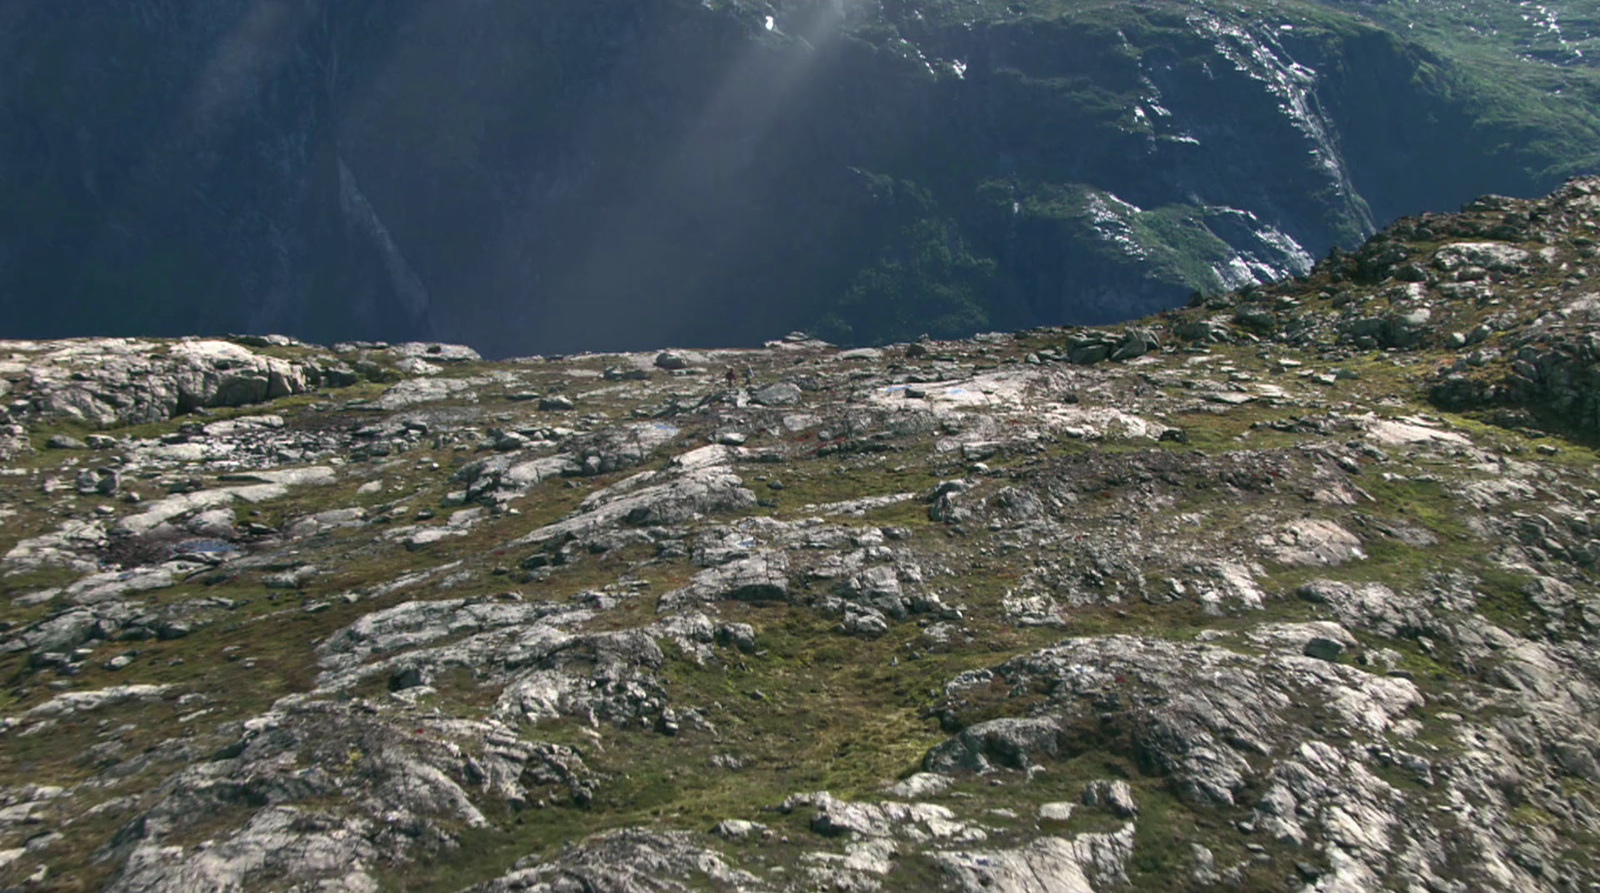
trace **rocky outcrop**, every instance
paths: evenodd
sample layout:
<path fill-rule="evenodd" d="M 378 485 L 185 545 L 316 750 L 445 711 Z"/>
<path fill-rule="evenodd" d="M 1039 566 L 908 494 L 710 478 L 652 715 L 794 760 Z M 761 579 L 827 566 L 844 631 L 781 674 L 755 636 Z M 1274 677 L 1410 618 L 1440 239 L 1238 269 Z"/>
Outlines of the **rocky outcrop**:
<path fill-rule="evenodd" d="M 688 835 L 655 833 L 641 829 L 626 829 L 567 846 L 554 861 L 516 869 L 497 880 L 468 888 L 464 893 L 508 893 L 513 890 L 555 893 L 571 888 L 607 893 L 646 890 L 674 893 L 696 889 L 693 885 L 702 878 L 725 888 L 757 893 L 766 889 L 754 876 L 728 866 L 715 851 L 698 847 Z"/>
<path fill-rule="evenodd" d="M 536 784 L 548 778 L 564 778 L 580 785 L 585 775 L 581 760 L 561 747 L 524 748 L 505 729 L 491 725 L 441 727 L 438 737 L 411 736 L 358 710 L 314 703 L 256 717 L 239 729 L 240 739 L 209 760 L 166 781 L 156 806 L 123 827 L 102 855 L 126 861 L 110 890 L 133 891 L 239 887 L 269 876 L 297 885 L 334 885 L 344 889 L 379 890 L 376 873 L 383 864 L 455 844 L 439 823 L 455 822 L 470 828 L 487 824 L 467 789 L 476 780 L 503 797 L 508 783 L 520 803 L 523 783 Z M 165 841 L 242 808 L 251 814 L 245 824 L 207 848 L 202 859 L 189 858 L 184 848 L 165 845 Z M 357 812 L 303 806 L 306 800 L 355 797 Z"/>
<path fill-rule="evenodd" d="M 188 341 L 160 347 L 131 339 L 87 341 L 48 346 L 14 342 L 0 346 L 13 352 L 6 371 L 27 375 L 14 390 L 17 396 L 27 395 L 30 410 L 52 417 L 74 420 L 96 426 L 156 421 L 202 408 L 237 407 L 306 392 L 320 386 L 323 376 L 319 367 L 256 354 L 246 347 L 223 341 Z"/>
<path fill-rule="evenodd" d="M 217 340 L 195 339 L 161 343 L 134 338 L 88 339 L 60 342 L 0 341 L 9 358 L 0 361 L 0 377 L 11 400 L 9 410 L 11 417 L 71 422 L 95 428 L 159 421 L 198 411 L 241 407 L 327 388 L 352 386 L 364 377 L 382 379 L 388 367 L 363 354 L 357 361 L 361 374 L 340 357 L 325 351 L 307 349 L 291 338 L 274 336 Z M 419 356 L 441 357 L 448 351 L 453 362 L 478 355 L 460 346 L 408 344 L 394 348 L 381 344 L 379 355 L 389 363 Z M 271 348 L 301 355 L 289 360 L 258 349 Z M 350 352 L 373 353 L 353 346 Z"/>

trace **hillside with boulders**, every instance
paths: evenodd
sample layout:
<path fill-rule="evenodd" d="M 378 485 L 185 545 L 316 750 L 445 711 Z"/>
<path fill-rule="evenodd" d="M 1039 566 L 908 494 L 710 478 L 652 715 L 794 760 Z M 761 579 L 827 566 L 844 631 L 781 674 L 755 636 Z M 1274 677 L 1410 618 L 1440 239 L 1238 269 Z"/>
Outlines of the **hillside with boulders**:
<path fill-rule="evenodd" d="M 1588 177 L 1537 200 L 1484 196 L 1457 213 L 1407 217 L 1293 280 L 1253 286 L 1111 328 L 1040 328 L 845 350 L 801 332 L 754 349 L 676 349 L 486 360 L 469 348 L 431 342 L 308 344 L 289 337 L 0 341 L 0 887 L 31 890 L 796 891 L 1591 891 L 1600 881 L 1600 421 L 1595 266 L 1600 180 Z"/>

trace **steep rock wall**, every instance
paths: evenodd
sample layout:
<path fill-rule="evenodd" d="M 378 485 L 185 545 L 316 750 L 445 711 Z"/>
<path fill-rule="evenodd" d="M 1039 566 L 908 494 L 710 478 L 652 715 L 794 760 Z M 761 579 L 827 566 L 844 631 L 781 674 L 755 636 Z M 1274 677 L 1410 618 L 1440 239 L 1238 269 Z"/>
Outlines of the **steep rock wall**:
<path fill-rule="evenodd" d="M 796 326 L 859 342 L 988 328 L 1130 317 L 1178 303 L 1189 293 L 1301 272 L 1332 244 L 1351 244 L 1396 213 L 1455 203 L 1482 191 L 1530 192 L 1579 162 L 1564 123 L 1496 118 L 1491 102 L 1451 63 L 1339 12 L 1289 23 L 1273 12 L 1137 7 L 1024 16 L 982 12 L 956 22 L 937 4 L 691 3 L 380 0 L 235 0 L 193 8 L 151 0 L 98 3 L 84 14 L 41 3 L 13 4 L 0 20 L 0 46 L 12 76 L 0 85 L 0 298 L 18 335 L 283 329 L 319 339 L 438 337 L 471 342 L 495 354 L 677 343 L 753 342 Z"/>

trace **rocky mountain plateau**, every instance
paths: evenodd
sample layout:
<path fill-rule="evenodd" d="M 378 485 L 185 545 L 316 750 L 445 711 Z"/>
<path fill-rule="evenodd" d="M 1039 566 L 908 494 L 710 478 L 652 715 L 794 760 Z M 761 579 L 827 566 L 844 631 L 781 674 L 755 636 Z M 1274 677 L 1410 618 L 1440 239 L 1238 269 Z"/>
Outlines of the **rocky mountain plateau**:
<path fill-rule="evenodd" d="M 1530 200 L 1485 196 L 1456 213 L 1408 217 L 1290 281 L 1250 286 L 1114 328 L 1045 328 L 843 350 L 801 333 L 745 350 L 671 350 L 483 360 L 471 349 L 427 342 L 314 345 L 279 336 L 0 341 L 0 887 L 19 890 L 194 891 L 946 891 L 1004 893 L 1224 890 L 1443 893 L 1600 890 L 1600 335 L 1600 177 Z"/>

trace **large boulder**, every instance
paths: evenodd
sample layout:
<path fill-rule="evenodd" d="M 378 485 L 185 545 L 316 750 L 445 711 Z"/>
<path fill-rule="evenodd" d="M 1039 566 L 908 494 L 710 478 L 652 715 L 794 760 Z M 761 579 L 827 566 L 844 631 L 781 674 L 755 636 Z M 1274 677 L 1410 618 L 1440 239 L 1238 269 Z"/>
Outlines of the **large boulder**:
<path fill-rule="evenodd" d="M 262 355 L 240 344 L 215 340 L 182 341 L 165 345 L 134 339 L 91 339 L 34 345 L 27 353 L 27 394 L 40 414 L 101 426 L 158 421 L 198 409 L 243 406 L 314 390 L 324 381 L 320 368 L 312 363 Z"/>
<path fill-rule="evenodd" d="M 766 406 L 787 406 L 799 403 L 802 397 L 802 391 L 798 386 L 790 382 L 776 382 L 758 389 L 751 394 L 750 398 L 753 402 Z"/>

